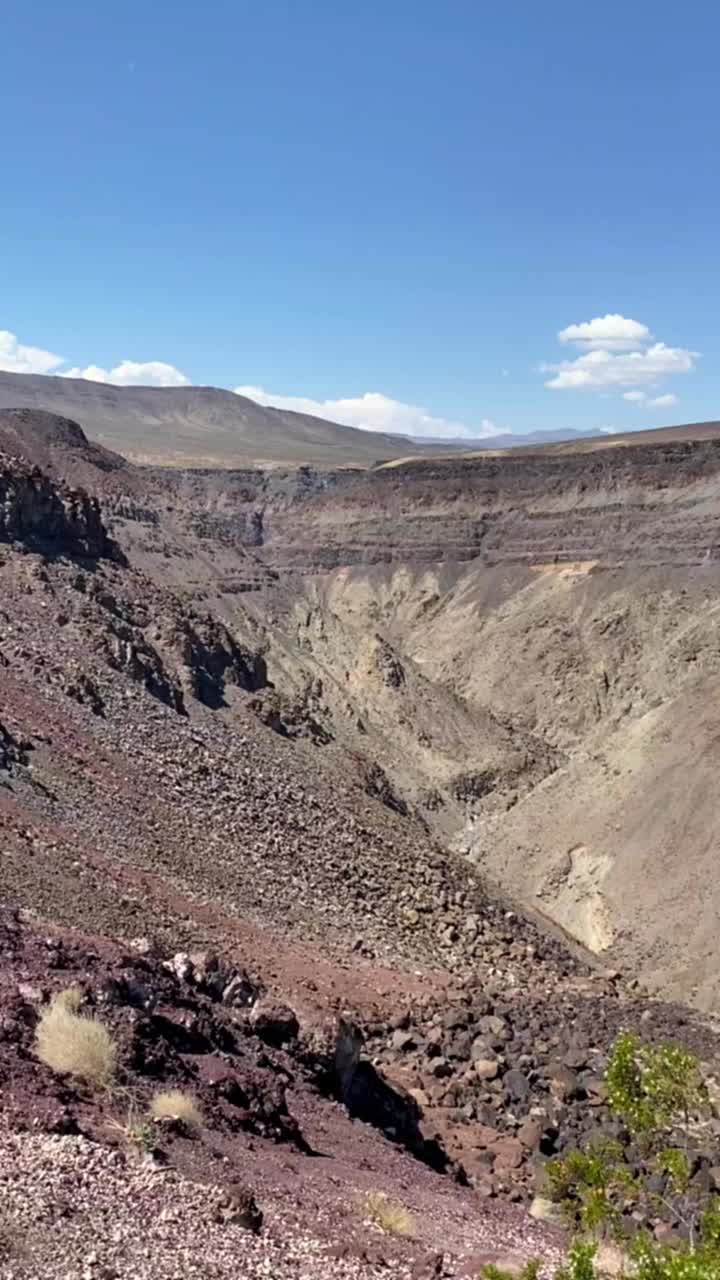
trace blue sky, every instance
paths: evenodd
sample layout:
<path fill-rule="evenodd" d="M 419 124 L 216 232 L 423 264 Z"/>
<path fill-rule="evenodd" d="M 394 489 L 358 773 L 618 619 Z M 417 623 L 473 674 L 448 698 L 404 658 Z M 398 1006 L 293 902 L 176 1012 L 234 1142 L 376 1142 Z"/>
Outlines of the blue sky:
<path fill-rule="evenodd" d="M 720 254 L 720 96 L 716 87 L 720 9 L 715 0 L 608 0 L 598 7 L 548 0 L 181 0 L 66 0 L 11 0 L 3 9 L 0 68 L 5 111 L 0 212 L 0 367 L 53 372 L 81 371 L 118 381 L 178 381 L 257 389 L 271 403 L 283 398 L 359 425 L 441 434 L 562 427 L 644 427 L 720 416 L 718 377 Z"/>

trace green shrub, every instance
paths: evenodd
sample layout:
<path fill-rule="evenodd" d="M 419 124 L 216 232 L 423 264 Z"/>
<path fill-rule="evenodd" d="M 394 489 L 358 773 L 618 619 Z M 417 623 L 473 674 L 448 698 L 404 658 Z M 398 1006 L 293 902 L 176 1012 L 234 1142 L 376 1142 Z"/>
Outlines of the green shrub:
<path fill-rule="evenodd" d="M 708 1103 L 698 1063 L 693 1056 L 675 1045 L 649 1046 L 630 1032 L 622 1032 L 613 1043 L 605 1075 L 610 1111 L 621 1121 L 642 1157 L 639 1172 L 631 1170 L 621 1142 L 598 1138 L 583 1151 L 573 1151 L 548 1163 L 546 1170 L 550 1194 L 561 1205 L 576 1233 L 565 1266 L 556 1271 L 554 1280 L 599 1280 L 598 1242 L 603 1236 L 612 1235 L 620 1244 L 627 1262 L 626 1272 L 636 1280 L 720 1280 L 720 1196 L 695 1189 L 691 1181 L 691 1143 L 693 1126 Z M 628 1230 L 629 1210 L 682 1228 L 671 1244 L 658 1242 L 646 1229 Z M 488 1266 L 482 1270 L 485 1280 L 514 1280 L 509 1274 Z M 524 1268 L 520 1280 L 536 1280 L 540 1263 L 535 1259 Z M 652 1190 L 649 1180 L 656 1173 L 663 1174 L 663 1193 Z"/>

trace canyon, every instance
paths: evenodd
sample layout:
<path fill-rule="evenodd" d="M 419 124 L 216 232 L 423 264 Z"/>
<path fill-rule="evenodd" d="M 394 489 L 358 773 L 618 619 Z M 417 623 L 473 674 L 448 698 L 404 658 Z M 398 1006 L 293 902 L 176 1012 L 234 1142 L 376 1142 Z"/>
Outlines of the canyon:
<path fill-rule="evenodd" d="M 235 1177 L 248 1168 L 271 1214 L 287 1212 L 286 1166 L 314 1168 L 300 1138 L 333 1149 L 326 1177 L 317 1164 L 296 1210 L 307 1228 L 319 1197 L 328 1208 L 327 1239 L 366 1249 L 357 1221 L 357 1177 L 407 1199 L 423 1223 L 410 1258 L 389 1248 L 384 1264 L 459 1276 L 509 1250 L 559 1247 L 549 1227 L 521 1240 L 542 1157 L 568 1147 L 608 1120 L 600 1083 L 605 1053 L 620 1025 L 684 1040 L 717 1070 L 718 951 L 714 780 L 718 766 L 720 424 L 524 450 L 398 459 L 370 466 L 137 464 L 108 446 L 93 426 L 27 406 L 0 410 L 0 798 L 3 976 L 0 1081 L 20 1080 L 41 1131 L 107 1143 L 105 1107 L 28 1064 L 36 1000 L 77 978 L 89 1005 L 111 1020 L 125 1047 L 126 1085 L 142 1094 L 154 1069 L 195 1085 L 212 1120 L 207 1140 L 171 1143 L 173 1167 L 207 1184 L 219 1178 L 215 1145 Z M 452 1228 L 443 1263 L 429 1206 L 437 1194 Z M 473 1206 L 493 1206 L 492 1246 Z M 151 994 L 138 1031 L 138 983 Z M 224 990 L 246 993 L 241 1014 Z M 351 1075 L 336 1076 L 350 1044 Z M 138 1058 L 138 1035 L 156 1046 Z"/>
<path fill-rule="evenodd" d="M 231 676 L 250 691 L 255 714 L 285 735 L 303 738 L 398 813 L 478 866 L 487 878 L 525 908 L 547 918 L 611 965 L 626 966 L 655 990 L 712 1009 L 717 999 L 716 896 L 707 890 L 689 913 L 698 885 L 712 886 L 716 723 L 714 693 L 720 673 L 718 622 L 720 429 L 706 424 L 606 443 L 396 462 L 369 470 L 160 468 L 135 466 L 50 414 L 0 412 L 0 443 L 64 485 L 80 482 L 90 493 L 68 519 L 89 552 L 101 554 L 100 503 L 112 545 L 159 593 L 152 626 L 189 664 L 202 644 L 221 676 L 204 678 L 207 690 Z M 32 507 L 52 538 L 54 516 L 41 478 Z M 4 502 L 29 520 L 26 494 Z"/>

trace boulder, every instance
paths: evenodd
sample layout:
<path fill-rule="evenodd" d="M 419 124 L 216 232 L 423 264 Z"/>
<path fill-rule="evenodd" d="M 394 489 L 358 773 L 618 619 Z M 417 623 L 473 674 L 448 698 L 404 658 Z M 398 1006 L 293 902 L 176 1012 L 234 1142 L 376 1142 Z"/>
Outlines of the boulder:
<path fill-rule="evenodd" d="M 520 1126 L 516 1135 L 523 1147 L 530 1151 L 536 1150 L 539 1146 L 543 1133 L 543 1126 L 539 1120 L 531 1117 L 527 1117 Z"/>
<path fill-rule="evenodd" d="M 470 1056 L 473 1061 L 480 1059 L 487 1059 L 494 1060 L 497 1056 L 496 1052 L 491 1046 L 487 1037 L 483 1036 L 478 1036 L 473 1040 L 470 1051 Z"/>
<path fill-rule="evenodd" d="M 489 1081 L 494 1079 L 498 1076 L 499 1066 L 497 1059 L 479 1058 L 474 1061 L 473 1066 L 474 1071 L 477 1077 L 482 1080 Z"/>
<path fill-rule="evenodd" d="M 222 990 L 222 1002 L 234 1008 L 249 1008 L 256 1002 L 259 997 L 260 990 L 244 971 L 240 971 L 232 976 Z"/>
<path fill-rule="evenodd" d="M 477 1024 L 479 1032 L 487 1034 L 493 1037 L 499 1037 L 504 1041 L 510 1038 L 510 1031 L 506 1020 L 500 1016 L 494 1015 L 487 1015 L 480 1018 Z"/>
<path fill-rule="evenodd" d="M 520 1166 L 523 1162 L 524 1152 L 522 1145 L 515 1137 L 503 1136 L 495 1143 L 493 1149 L 495 1156 L 494 1172 L 501 1175 Z"/>
<path fill-rule="evenodd" d="M 526 1075 L 522 1072 L 516 1069 L 512 1069 L 503 1076 L 503 1084 L 506 1091 L 511 1100 L 517 1102 L 524 1102 L 530 1097 L 531 1089 L 530 1083 Z"/>
<path fill-rule="evenodd" d="M 562 1063 L 555 1062 L 549 1065 L 547 1072 L 551 1094 L 562 1102 L 575 1097 L 578 1090 L 578 1079 L 575 1073 Z"/>
<path fill-rule="evenodd" d="M 416 1040 L 414 1034 L 410 1031 L 402 1029 L 398 1029 L 393 1034 L 391 1041 L 391 1047 L 393 1051 L 400 1052 L 408 1052 L 416 1047 Z"/>
<path fill-rule="evenodd" d="M 561 1207 L 548 1198 L 537 1195 L 534 1198 L 530 1206 L 529 1211 L 530 1216 L 538 1221 L 547 1222 L 556 1225 L 566 1225 L 565 1217 Z"/>
<path fill-rule="evenodd" d="M 278 1048 L 296 1039 L 299 1031 L 299 1023 L 296 1015 L 293 1010 L 283 1003 L 261 1000 L 254 1008 L 251 1015 L 251 1023 L 259 1037 L 267 1044 Z"/>
<path fill-rule="evenodd" d="M 261 1229 L 264 1215 L 258 1206 L 253 1192 L 247 1187 L 240 1184 L 232 1184 L 215 1195 L 212 1213 L 213 1222 L 238 1225 L 257 1235 Z"/>

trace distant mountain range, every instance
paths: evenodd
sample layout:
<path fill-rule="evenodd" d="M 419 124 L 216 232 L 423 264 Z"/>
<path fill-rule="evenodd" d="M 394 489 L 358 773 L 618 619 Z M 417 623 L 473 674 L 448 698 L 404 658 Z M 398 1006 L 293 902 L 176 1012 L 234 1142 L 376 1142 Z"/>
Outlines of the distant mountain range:
<path fill-rule="evenodd" d="M 448 439 L 410 436 L 406 438 L 415 444 L 432 445 L 468 450 L 508 448 L 557 443 L 577 439 L 585 439 L 611 435 L 612 433 L 595 428 L 580 431 L 570 428 L 557 428 L 520 434 L 507 432 L 475 438 L 457 437 Z"/>
<path fill-rule="evenodd" d="M 210 387 L 159 388 L 135 386 L 123 387 L 79 379 L 0 372 L 0 408 L 27 408 L 47 410 L 78 422 L 90 439 L 137 462 L 194 467 L 241 466 L 256 463 L 326 466 L 368 465 L 397 457 L 399 453 L 424 453 L 428 448 L 388 434 L 372 433 L 303 414 L 263 406 L 234 392 Z"/>
<path fill-rule="evenodd" d="M 123 387 L 86 380 L 0 371 L 0 409 L 21 407 L 47 410 L 78 422 L 89 439 L 136 462 L 191 467 L 240 467 L 256 464 L 327 467 L 368 466 L 404 456 L 427 456 L 445 452 L 489 450 L 536 446 L 612 435 L 597 429 L 578 431 L 568 428 L 517 434 L 506 432 L 488 437 L 444 439 L 371 432 L 291 411 L 264 406 L 230 391 L 211 387 L 162 388 L 135 386 Z"/>

